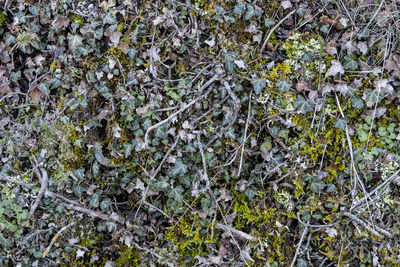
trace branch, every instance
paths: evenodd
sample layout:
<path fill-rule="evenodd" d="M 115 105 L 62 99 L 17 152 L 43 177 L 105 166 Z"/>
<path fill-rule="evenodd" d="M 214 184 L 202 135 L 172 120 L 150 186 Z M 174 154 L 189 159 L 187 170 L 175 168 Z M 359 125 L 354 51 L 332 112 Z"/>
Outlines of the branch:
<path fill-rule="evenodd" d="M 381 233 L 387 237 L 392 239 L 393 235 L 387 231 L 379 227 L 374 225 L 373 227 L 377 229 L 376 230 L 374 229 L 369 225 L 365 222 L 349 212 L 343 212 L 344 215 L 351 218 L 359 224 L 360 224 L 371 233 L 378 237 L 383 238 L 383 237 L 381 234 Z"/>
<path fill-rule="evenodd" d="M 48 254 L 50 250 L 54 243 L 62 233 L 70 227 L 74 225 L 76 223 L 74 222 L 71 223 L 61 228 L 52 239 L 49 245 L 45 250 L 43 253 L 43 258 L 45 258 Z"/>
<path fill-rule="evenodd" d="M 0 181 L 3 181 L 12 183 L 17 184 L 23 187 L 30 189 L 32 188 L 32 185 L 27 184 L 23 182 L 12 179 L 8 177 L 4 176 L 0 174 Z"/>
<path fill-rule="evenodd" d="M 40 184 L 41 182 L 41 187 L 36 199 L 34 203 L 31 208 L 30 212 L 30 216 L 34 216 L 33 215 L 41 200 L 47 188 L 48 184 L 48 176 L 47 172 L 44 168 L 40 168 L 42 174 L 41 175 Z"/>
<path fill-rule="evenodd" d="M 263 50 L 264 52 L 265 47 L 271 36 L 274 31 L 287 19 L 292 15 L 294 14 L 296 10 L 294 10 L 289 13 L 280 21 L 272 28 L 264 41 L 264 42 L 261 48 L 260 54 L 262 57 Z"/>
<path fill-rule="evenodd" d="M 229 226 L 219 223 L 216 224 L 216 225 L 219 229 L 230 232 L 235 235 L 244 239 L 251 241 L 257 241 L 257 238 L 254 237 L 246 233 Z"/>
<path fill-rule="evenodd" d="M 144 139 L 144 144 L 145 148 L 148 148 L 148 136 L 150 132 L 165 124 L 169 122 L 178 115 L 186 110 L 197 102 L 201 100 L 207 96 L 211 91 L 213 89 L 211 86 L 211 88 L 207 90 L 204 94 L 202 94 L 196 98 L 176 112 L 174 113 L 166 119 L 148 128 L 146 131 Z M 214 82 L 222 77 L 219 72 L 217 73 L 208 81 L 201 87 L 199 91 L 201 92 L 208 87 Z"/>

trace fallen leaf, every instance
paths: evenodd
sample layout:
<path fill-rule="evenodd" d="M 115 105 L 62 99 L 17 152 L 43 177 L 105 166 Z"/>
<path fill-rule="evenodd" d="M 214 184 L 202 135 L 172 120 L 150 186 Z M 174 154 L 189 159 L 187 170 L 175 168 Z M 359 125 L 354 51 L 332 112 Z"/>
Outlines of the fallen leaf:
<path fill-rule="evenodd" d="M 359 42 L 357 45 L 357 47 L 363 55 L 366 55 L 368 51 L 368 47 L 366 42 Z"/>
<path fill-rule="evenodd" d="M 341 63 L 337 60 L 332 60 L 331 62 L 331 66 L 327 71 L 325 75 L 325 77 L 334 76 L 339 73 L 342 74 L 345 72 L 343 67 Z"/>
<path fill-rule="evenodd" d="M 285 8 L 285 10 L 292 7 L 292 5 L 291 1 L 287 0 L 281 2 L 281 6 L 282 6 L 284 10 Z"/>
<path fill-rule="evenodd" d="M 337 43 L 335 41 L 331 41 L 327 43 L 326 43 L 324 47 L 323 47 L 328 54 L 332 56 L 337 54 Z"/>
<path fill-rule="evenodd" d="M 58 29 L 63 29 L 67 27 L 68 27 L 70 21 L 68 17 L 64 16 L 58 16 L 53 22 L 52 24 L 55 29 L 60 30 Z"/>
<path fill-rule="evenodd" d="M 0 85 L 0 92 L 3 96 L 8 94 L 12 92 L 10 88 L 8 83 L 4 83 L 3 85 Z"/>
<path fill-rule="evenodd" d="M 76 253 L 76 258 L 83 257 L 85 253 L 85 251 L 83 251 L 79 249 L 78 249 Z"/>
<path fill-rule="evenodd" d="M 324 16 L 320 18 L 320 22 L 324 24 L 328 24 L 334 26 L 336 30 L 342 30 L 342 26 L 337 22 L 334 20 L 333 20 L 326 16 Z"/>
<path fill-rule="evenodd" d="M 114 44 L 112 45 L 116 48 L 118 46 L 120 38 L 122 37 L 122 33 L 121 33 L 117 31 L 113 32 L 110 36 L 110 41 Z"/>
<path fill-rule="evenodd" d="M 307 82 L 303 81 L 305 80 L 300 80 L 296 85 L 296 90 L 299 92 L 308 91 L 312 89 L 308 86 Z"/>

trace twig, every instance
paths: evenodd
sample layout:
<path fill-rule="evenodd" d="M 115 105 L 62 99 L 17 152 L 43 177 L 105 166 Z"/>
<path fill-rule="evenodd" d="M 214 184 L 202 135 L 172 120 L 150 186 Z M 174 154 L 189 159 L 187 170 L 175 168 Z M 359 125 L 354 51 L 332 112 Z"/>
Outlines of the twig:
<path fill-rule="evenodd" d="M 247 141 L 247 132 L 250 118 L 251 110 L 251 105 L 252 91 L 250 91 L 249 103 L 248 107 L 248 111 L 245 128 L 244 137 L 242 145 L 241 154 L 240 160 L 238 173 L 237 176 L 238 177 L 240 176 L 242 168 L 243 160 L 244 153 L 246 141 Z"/>
<path fill-rule="evenodd" d="M 95 151 L 95 157 L 98 162 L 102 165 L 106 167 L 118 167 L 122 165 L 120 164 L 118 164 L 118 165 L 114 163 L 109 159 L 104 156 L 101 150 L 101 145 L 99 144 L 101 143 L 95 142 L 93 146 Z"/>
<path fill-rule="evenodd" d="M 305 225 L 305 227 L 301 236 L 299 243 L 297 244 L 297 248 L 295 254 L 295 256 L 294 256 L 290 266 L 293 267 L 295 264 L 298 256 L 300 252 L 301 245 L 303 242 L 305 236 L 308 231 L 308 225 Z"/>
<path fill-rule="evenodd" d="M 387 231 L 377 226 L 372 226 L 377 229 L 376 230 L 374 229 L 369 225 L 365 222 L 349 212 L 343 212 L 344 215 L 354 220 L 359 224 L 360 224 L 366 229 L 373 234 L 381 238 L 383 238 L 383 235 L 382 237 L 381 233 L 387 237 L 392 239 L 393 235 Z"/>
<path fill-rule="evenodd" d="M 269 40 L 273 32 L 287 19 L 292 15 L 294 14 L 296 10 L 294 10 L 289 13 L 282 19 L 272 28 L 267 36 L 264 41 L 260 51 L 260 55 L 262 55 L 263 52 L 267 43 Z"/>
<path fill-rule="evenodd" d="M 399 169 L 392 175 L 378 186 L 373 190 L 366 195 L 361 199 L 354 204 L 352 206 L 350 209 L 351 210 L 357 207 L 358 206 L 367 199 L 372 197 L 371 196 L 374 194 L 383 187 L 391 183 L 397 176 L 397 175 L 400 171 L 400 169 Z"/>
<path fill-rule="evenodd" d="M 134 245 L 139 249 L 145 251 L 149 253 L 153 256 L 159 259 L 163 259 L 161 258 L 163 257 L 158 254 L 154 252 L 147 248 L 140 247 L 136 242 L 133 242 Z"/>
<path fill-rule="evenodd" d="M 254 243 L 258 239 L 246 233 L 229 226 L 225 225 L 221 223 L 217 223 L 216 225 L 219 229 L 230 232 L 235 235 L 242 238 L 247 240 L 249 241 L 253 241 Z"/>
<path fill-rule="evenodd" d="M 54 243 L 62 233 L 70 227 L 74 225 L 77 222 L 73 222 L 61 228 L 52 239 L 49 245 L 45 250 L 43 253 L 43 258 L 45 258 L 48 254 L 50 251 Z"/>
<path fill-rule="evenodd" d="M 44 168 L 40 168 L 41 172 L 41 177 L 38 177 L 42 179 L 40 179 L 41 187 L 36 199 L 34 203 L 31 208 L 30 212 L 30 216 L 34 216 L 33 215 L 41 200 L 47 188 L 48 184 L 48 176 L 47 172 Z"/>
<path fill-rule="evenodd" d="M 179 136 L 177 136 L 174 143 L 172 145 L 165 155 L 163 159 L 159 165 L 156 170 L 151 172 L 152 174 L 150 178 L 150 180 L 154 179 L 158 173 L 161 169 L 163 164 L 171 153 L 175 148 L 178 143 L 179 139 Z"/>
<path fill-rule="evenodd" d="M 8 177 L 4 176 L 0 174 L 0 181 L 3 181 L 12 183 L 17 184 L 26 188 L 31 189 L 32 187 L 32 185 L 27 184 L 23 182 L 12 179 Z"/>
<path fill-rule="evenodd" d="M 210 93 L 213 88 L 212 87 L 209 89 L 203 94 L 197 97 L 188 104 L 183 107 L 176 112 L 171 115 L 166 119 L 156 124 L 149 127 L 146 131 L 144 139 L 144 144 L 145 148 L 148 148 L 148 136 L 150 132 L 165 124 L 169 122 L 178 115 L 186 110 L 197 102 L 204 98 Z M 212 83 L 221 78 L 221 77 L 220 73 L 217 73 L 208 81 L 200 88 L 200 92 L 201 92 L 212 84 Z"/>

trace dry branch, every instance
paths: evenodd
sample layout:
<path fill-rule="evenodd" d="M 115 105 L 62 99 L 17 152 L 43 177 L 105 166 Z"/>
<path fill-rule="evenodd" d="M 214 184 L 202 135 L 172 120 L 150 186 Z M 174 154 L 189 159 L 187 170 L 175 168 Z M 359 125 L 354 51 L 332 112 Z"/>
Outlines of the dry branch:
<path fill-rule="evenodd" d="M 197 102 L 201 100 L 207 96 L 211 91 L 213 88 L 211 87 L 204 93 L 197 97 L 188 104 L 183 107 L 164 120 L 154 125 L 153 125 L 147 129 L 145 134 L 144 141 L 145 148 L 148 148 L 148 136 L 150 132 L 165 124 L 169 122 L 177 116 L 189 108 Z M 201 87 L 199 91 L 201 92 L 211 85 L 214 82 L 222 77 L 220 73 L 217 73 Z"/>

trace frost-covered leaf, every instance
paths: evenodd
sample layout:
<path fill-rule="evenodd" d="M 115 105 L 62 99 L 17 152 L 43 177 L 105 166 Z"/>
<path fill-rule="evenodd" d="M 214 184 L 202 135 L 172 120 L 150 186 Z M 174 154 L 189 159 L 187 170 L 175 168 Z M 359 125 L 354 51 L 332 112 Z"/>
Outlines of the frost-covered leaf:
<path fill-rule="evenodd" d="M 354 57 L 349 56 L 345 56 L 344 58 L 344 62 L 343 66 L 345 70 L 349 70 L 353 71 L 357 70 L 358 66 L 356 59 L 352 58 Z"/>
<path fill-rule="evenodd" d="M 301 110 L 302 113 L 304 114 L 308 112 L 310 112 L 314 110 L 314 108 L 313 104 L 309 103 L 303 96 L 298 95 L 296 100 L 295 103 L 296 107 Z"/>
<path fill-rule="evenodd" d="M 170 125 L 166 124 L 161 126 L 157 128 L 156 128 L 155 132 L 155 136 L 159 138 L 163 139 L 167 137 L 167 131 L 169 126 Z"/>
<path fill-rule="evenodd" d="M 313 193 L 318 193 L 326 186 L 324 182 L 322 181 L 320 181 L 314 180 L 311 184 L 310 188 Z"/>
<path fill-rule="evenodd" d="M 184 163 L 183 163 L 182 159 L 177 159 L 173 168 L 171 171 L 171 174 L 172 176 L 183 175 L 187 173 L 188 169 L 187 165 Z"/>
<path fill-rule="evenodd" d="M 245 8 L 245 4 L 243 2 L 239 1 L 238 1 L 233 10 L 233 14 L 237 16 L 239 16 L 243 15 Z"/>
<path fill-rule="evenodd" d="M 281 92 L 284 92 L 289 91 L 292 85 L 291 82 L 287 81 L 288 80 L 278 79 L 277 83 L 276 84 L 276 85 Z"/>
<path fill-rule="evenodd" d="M 101 194 L 101 191 L 99 191 L 95 193 L 91 196 L 90 201 L 90 205 L 94 208 L 95 208 L 99 207 Z"/>
<path fill-rule="evenodd" d="M 373 90 L 367 89 L 364 94 L 363 97 L 364 101 L 365 100 L 367 107 L 371 107 L 376 104 L 374 103 L 379 103 L 383 98 L 382 93 L 381 93 L 377 90 Z"/>
<path fill-rule="evenodd" d="M 245 15 L 245 20 L 250 20 L 251 18 L 257 14 L 257 13 L 253 5 L 248 4 L 247 7 L 247 9 Z"/>
<path fill-rule="evenodd" d="M 345 131 L 348 123 L 346 119 L 339 119 L 335 121 L 334 126 L 339 129 Z"/>
<path fill-rule="evenodd" d="M 70 49 L 74 51 L 80 46 L 82 45 L 83 38 L 80 36 L 76 34 L 77 35 L 73 35 L 69 33 L 68 35 L 69 45 Z"/>
<path fill-rule="evenodd" d="M 359 97 L 356 96 L 351 99 L 352 101 L 352 107 L 359 109 L 362 109 L 364 105 L 363 100 Z"/>
<path fill-rule="evenodd" d="M 182 194 L 185 190 L 180 185 L 175 187 L 174 187 L 170 189 L 169 193 L 171 198 L 172 198 L 177 201 L 181 201 L 183 197 Z"/>
<path fill-rule="evenodd" d="M 267 80 L 263 78 L 254 78 L 252 81 L 253 87 L 256 94 L 260 94 L 263 89 L 265 88 Z"/>
<path fill-rule="evenodd" d="M 331 66 L 327 71 L 325 75 L 325 77 L 334 76 L 339 73 L 342 74 L 344 74 L 345 71 L 341 63 L 337 60 L 332 60 L 331 62 Z"/>

